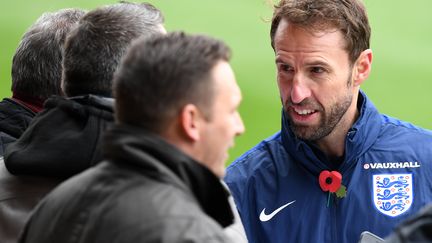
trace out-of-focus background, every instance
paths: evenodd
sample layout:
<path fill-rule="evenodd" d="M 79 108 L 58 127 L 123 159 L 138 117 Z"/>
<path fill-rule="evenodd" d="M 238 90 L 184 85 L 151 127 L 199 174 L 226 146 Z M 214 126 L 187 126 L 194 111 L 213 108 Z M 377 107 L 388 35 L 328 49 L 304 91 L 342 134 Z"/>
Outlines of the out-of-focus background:
<path fill-rule="evenodd" d="M 279 130 L 281 105 L 275 79 L 274 55 L 269 43 L 269 22 L 272 12 L 272 7 L 269 0 L 220 0 L 216 1 L 188 0 L 148 0 L 154 5 L 163 11 L 166 21 L 166 27 L 169 31 L 182 30 L 187 32 L 208 34 L 223 40 L 230 45 L 233 51 L 232 65 L 244 97 L 240 110 L 246 127 L 246 133 L 237 139 L 235 148 L 231 150 L 229 163 L 255 144 Z M 408 121 L 425 128 L 432 129 L 432 73 L 431 59 L 432 55 L 432 1 L 428 0 L 396 1 L 392 0 L 365 0 L 372 28 L 372 38 L 371 47 L 374 54 L 372 74 L 362 87 L 381 112 Z M 56 10 L 62 8 L 77 7 L 90 10 L 98 6 L 118 2 L 105 0 L 37 0 L 33 1 L 16 0 L 12 1 L 0 1 L 0 97 L 10 97 L 10 74 L 12 57 L 23 33 L 43 12 Z"/>

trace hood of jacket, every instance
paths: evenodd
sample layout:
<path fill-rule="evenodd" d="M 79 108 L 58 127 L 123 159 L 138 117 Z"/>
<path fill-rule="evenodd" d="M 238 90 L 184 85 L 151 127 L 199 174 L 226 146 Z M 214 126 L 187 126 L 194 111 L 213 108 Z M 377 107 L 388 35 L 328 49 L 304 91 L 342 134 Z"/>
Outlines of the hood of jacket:
<path fill-rule="evenodd" d="M 210 216 L 224 228 L 233 223 L 234 217 L 228 199 L 230 194 L 222 184 L 219 178 L 204 166 L 158 136 L 137 127 L 124 125 L 117 125 L 107 132 L 104 141 L 104 148 L 105 158 L 112 162 L 120 165 L 132 167 L 148 176 L 152 176 L 156 180 L 162 181 L 173 185 L 188 193 L 191 193 L 206 214 Z"/>
<path fill-rule="evenodd" d="M 21 175 L 30 175 L 66 178 L 76 174 L 102 160 L 101 146 L 100 143 L 103 133 L 113 122 L 113 99 L 90 95 L 74 97 L 69 98 L 55 97 L 48 99 L 45 104 L 44 110 L 35 117 L 28 128 L 16 142 L 10 144 L 7 148 L 5 154 L 5 164 L 7 168 L 12 174 Z"/>
<path fill-rule="evenodd" d="M 356 164 L 358 158 L 363 154 L 375 143 L 382 125 L 382 119 L 376 108 L 363 92 L 360 90 L 358 102 L 359 116 L 357 120 L 349 130 L 346 136 L 345 143 L 345 153 L 343 161 L 338 169 L 340 172 L 344 172 Z M 289 154 L 304 168 L 312 173 L 317 175 L 323 170 L 332 170 L 333 163 L 322 158 L 325 156 L 317 156 L 317 149 L 313 149 L 311 145 L 295 136 L 290 127 L 284 111 L 282 117 L 282 129 L 281 134 L 282 144 Z"/>

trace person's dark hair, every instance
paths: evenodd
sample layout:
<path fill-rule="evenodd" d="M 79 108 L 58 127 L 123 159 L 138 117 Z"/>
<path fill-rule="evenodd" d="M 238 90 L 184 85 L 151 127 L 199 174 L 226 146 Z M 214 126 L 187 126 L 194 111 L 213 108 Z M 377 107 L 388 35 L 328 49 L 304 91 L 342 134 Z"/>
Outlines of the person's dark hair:
<path fill-rule="evenodd" d="M 74 96 L 88 94 L 93 94 L 105 96 L 112 96 L 112 81 L 113 75 L 119 64 L 123 55 L 133 40 L 141 36 L 149 36 L 164 33 L 163 25 L 164 19 L 161 12 L 152 5 L 147 3 L 134 3 L 123 2 L 107 6 L 88 12 L 80 21 L 78 26 L 71 33 L 66 40 L 65 53 L 65 57 L 63 63 L 63 73 L 62 87 L 67 96 Z"/>
<path fill-rule="evenodd" d="M 284 19 L 293 24 L 312 30 L 323 31 L 340 30 L 346 41 L 346 47 L 351 63 L 355 62 L 361 52 L 369 48 L 371 31 L 365 7 L 363 3 L 359 0 L 281 0 L 274 10 L 270 34 L 271 40 L 271 44 L 274 50 L 274 39 L 275 33 L 281 20 Z"/>
<path fill-rule="evenodd" d="M 212 119 L 211 109 L 213 104 L 214 94 L 212 79 L 212 70 L 219 61 L 229 61 L 231 53 L 229 47 L 220 41 L 203 35 L 189 35 L 179 32 L 148 39 L 141 39 L 132 45 L 114 78 L 114 94 L 116 101 L 115 112 L 118 123 L 140 126 L 147 130 L 158 133 L 164 130 L 168 124 L 176 117 L 184 106 L 188 104 L 195 104 L 207 119 Z"/>
<path fill-rule="evenodd" d="M 78 21 L 85 13 L 83 10 L 75 9 L 64 9 L 51 13 L 44 13 L 26 32 L 23 36 L 17 48 L 13 58 L 11 75 L 12 81 L 12 93 L 38 98 L 44 100 L 52 95 L 61 95 L 61 83 L 63 51 L 66 36 L 71 29 L 76 25 Z"/>

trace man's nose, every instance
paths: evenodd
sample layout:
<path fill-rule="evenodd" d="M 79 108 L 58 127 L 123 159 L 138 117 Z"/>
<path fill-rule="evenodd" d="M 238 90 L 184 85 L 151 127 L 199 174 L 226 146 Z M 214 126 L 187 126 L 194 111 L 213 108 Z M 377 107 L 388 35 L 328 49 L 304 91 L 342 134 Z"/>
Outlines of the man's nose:
<path fill-rule="evenodd" d="M 237 113 L 236 125 L 237 127 L 236 132 L 236 136 L 238 136 L 244 133 L 245 131 L 245 127 L 241 117 L 239 113 Z"/>
<path fill-rule="evenodd" d="M 311 91 L 301 74 L 296 74 L 294 77 L 291 92 L 291 100 L 294 104 L 298 104 L 302 102 L 302 101 L 311 96 Z"/>

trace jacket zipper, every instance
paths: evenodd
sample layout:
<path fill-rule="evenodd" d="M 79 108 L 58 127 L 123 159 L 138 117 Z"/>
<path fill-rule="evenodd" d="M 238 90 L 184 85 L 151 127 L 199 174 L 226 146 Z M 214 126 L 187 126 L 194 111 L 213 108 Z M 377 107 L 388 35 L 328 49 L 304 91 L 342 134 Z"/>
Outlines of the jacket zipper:
<path fill-rule="evenodd" d="M 339 242 L 338 235 L 338 224 L 337 215 L 338 199 L 334 193 L 332 193 L 331 198 L 332 196 L 331 210 L 332 228 L 332 242 Z"/>

